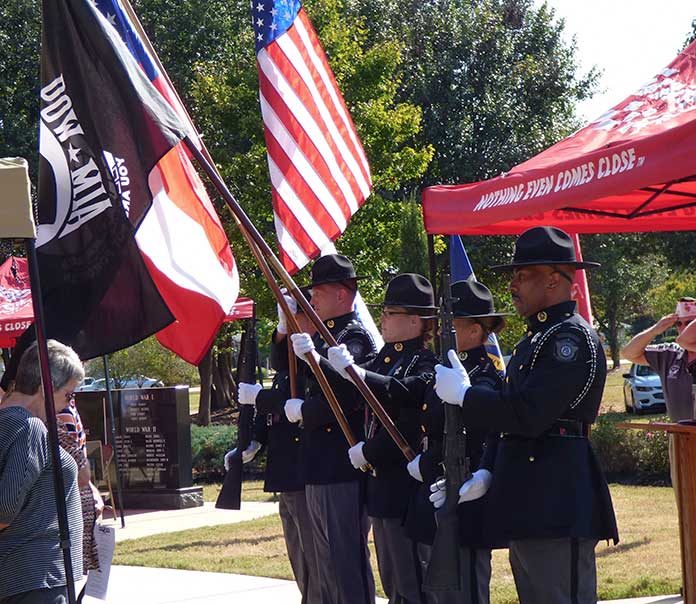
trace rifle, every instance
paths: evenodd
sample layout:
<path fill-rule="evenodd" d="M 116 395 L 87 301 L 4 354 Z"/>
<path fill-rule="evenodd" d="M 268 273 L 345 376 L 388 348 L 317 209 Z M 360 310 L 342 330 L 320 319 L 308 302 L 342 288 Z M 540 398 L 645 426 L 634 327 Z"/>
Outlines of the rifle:
<path fill-rule="evenodd" d="M 424 588 L 430 591 L 462 591 L 462 586 L 470 585 L 470 560 L 461 560 L 462 555 L 468 556 L 460 547 L 458 510 L 459 488 L 471 475 L 468 459 L 466 455 L 466 432 L 460 408 L 444 403 L 445 431 L 443 447 L 443 461 L 446 485 L 446 499 L 444 505 L 435 512 L 437 529 L 429 563 L 424 582 Z M 444 273 L 441 293 L 440 306 L 441 329 L 440 334 L 440 350 L 443 364 L 448 365 L 447 353 L 451 349 L 456 351 L 456 333 L 453 327 L 453 319 L 451 286 L 449 273 Z"/>
<path fill-rule="evenodd" d="M 215 508 L 239 510 L 241 506 L 241 492 L 243 465 L 242 453 L 248 447 L 252 439 L 252 427 L 255 409 L 253 405 L 239 405 L 238 428 L 236 450 L 230 461 L 230 467 L 225 476 L 222 488 L 215 504 Z M 237 382 L 254 383 L 256 379 L 257 346 L 256 319 L 252 318 L 247 323 L 241 339 L 237 365 Z"/>

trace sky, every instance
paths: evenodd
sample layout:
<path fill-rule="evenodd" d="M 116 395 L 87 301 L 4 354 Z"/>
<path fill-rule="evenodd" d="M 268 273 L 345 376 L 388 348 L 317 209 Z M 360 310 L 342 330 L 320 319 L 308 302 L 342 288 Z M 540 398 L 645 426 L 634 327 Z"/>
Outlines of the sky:
<path fill-rule="evenodd" d="M 599 116 L 636 90 L 675 58 L 691 29 L 691 22 L 696 16 L 696 5 L 690 0 L 547 0 L 547 4 L 556 11 L 556 17 L 565 19 L 567 41 L 575 34 L 581 74 L 586 72 L 594 65 L 603 71 L 594 98 L 578 104 L 578 115 L 588 121 Z M 543 0 L 535 0 L 535 5 L 540 6 Z"/>

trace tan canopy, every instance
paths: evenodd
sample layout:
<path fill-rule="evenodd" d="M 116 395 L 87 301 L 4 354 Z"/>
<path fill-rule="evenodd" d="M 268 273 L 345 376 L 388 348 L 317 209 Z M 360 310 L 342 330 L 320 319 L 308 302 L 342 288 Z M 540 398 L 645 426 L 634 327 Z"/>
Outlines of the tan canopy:
<path fill-rule="evenodd" d="M 28 173 L 28 164 L 24 158 L 0 158 L 0 238 L 35 238 L 36 234 L 31 205 L 30 184 Z"/>

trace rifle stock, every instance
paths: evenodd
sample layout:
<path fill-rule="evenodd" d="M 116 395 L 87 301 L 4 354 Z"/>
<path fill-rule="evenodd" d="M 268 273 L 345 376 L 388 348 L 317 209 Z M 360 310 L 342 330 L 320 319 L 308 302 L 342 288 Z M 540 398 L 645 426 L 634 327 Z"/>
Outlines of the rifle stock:
<path fill-rule="evenodd" d="M 461 560 L 462 555 L 467 555 L 459 546 L 459 527 L 458 510 L 459 488 L 470 476 L 469 462 L 466 453 L 466 435 L 461 409 L 443 402 L 445 417 L 445 430 L 443 452 L 443 464 L 445 472 L 446 498 L 444 505 L 436 512 L 437 529 L 429 563 L 424 582 L 424 589 L 431 591 L 461 591 L 463 586 L 470 585 L 470 560 Z M 447 354 L 450 349 L 457 350 L 456 335 L 453 326 L 452 300 L 449 274 L 444 274 L 443 279 L 440 314 L 441 318 L 440 342 L 443 364 L 449 364 Z"/>
<path fill-rule="evenodd" d="M 215 507 L 221 509 L 228 509 L 239 510 L 241 506 L 241 493 L 243 466 L 242 453 L 249 445 L 252 439 L 252 427 L 254 416 L 254 405 L 240 405 L 238 420 L 238 435 L 235 454 L 230 461 L 230 468 L 225 475 L 223 485 L 216 502 Z M 237 368 L 237 382 L 254 383 L 255 381 L 257 350 L 256 319 L 249 320 L 241 340 Z"/>

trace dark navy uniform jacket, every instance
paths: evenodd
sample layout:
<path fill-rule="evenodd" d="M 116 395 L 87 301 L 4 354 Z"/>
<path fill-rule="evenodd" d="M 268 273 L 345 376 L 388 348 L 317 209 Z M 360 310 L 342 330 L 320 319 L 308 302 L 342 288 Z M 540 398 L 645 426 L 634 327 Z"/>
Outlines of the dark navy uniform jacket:
<path fill-rule="evenodd" d="M 375 474 L 367 477 L 367 511 L 369 516 L 377 518 L 405 518 L 409 500 L 413 495 L 418 484 L 409 474 L 406 468 L 407 462 L 403 454 L 376 417 L 370 411 L 367 415 L 367 437 L 363 451 L 364 456 L 375 470 Z M 423 341 L 420 337 L 412 340 L 385 344 L 375 359 L 362 367 L 368 371 L 382 376 L 404 379 L 410 376 L 432 375 L 437 359 L 431 351 L 423 346 Z M 401 409 L 400 400 L 394 400 L 387 410 L 400 432 L 414 449 L 418 447 L 420 431 L 415 409 Z"/>
<path fill-rule="evenodd" d="M 443 403 L 434 392 L 434 365 L 440 361 L 431 353 L 430 360 L 430 369 L 417 375 L 406 376 L 403 380 L 391 379 L 380 383 L 368 374 L 368 385 L 374 386 L 375 394 L 385 399 L 385 404 L 389 405 L 391 400 L 400 401 L 403 415 L 414 412 L 419 441 L 414 449 L 421 454 L 419 466 L 424 483 L 413 481 L 417 487 L 412 493 L 409 501 L 406 523 L 406 531 L 410 538 L 423 543 L 432 544 L 436 528 L 434 508 L 429 500 L 431 484 L 443 476 L 443 441 L 445 416 Z M 504 546 L 498 541 L 492 542 L 483 532 L 481 507 L 485 504 L 485 497 L 479 500 L 462 504 L 458 507 L 460 514 L 460 541 L 463 546 L 484 547 Z M 470 375 L 472 383 L 482 384 L 490 388 L 499 388 L 503 380 L 482 346 L 469 351 L 460 353 L 460 358 Z M 481 466 L 484 457 L 490 463 L 494 461 L 497 438 L 482 430 L 470 430 L 467 436 L 467 452 L 473 472 Z"/>
<path fill-rule="evenodd" d="M 287 357 L 288 352 L 287 337 L 278 343 L 273 342 L 271 346 L 271 363 L 277 371 L 270 389 L 262 389 L 257 396 L 256 403 L 255 439 L 267 448 L 267 455 L 264 488 L 265 492 L 288 492 L 304 490 L 304 479 L 302 475 L 301 452 L 302 431 L 299 425 L 288 421 L 284 411 L 285 402 L 290 398 L 290 382 Z M 298 392 L 302 392 L 304 374 L 298 370 L 297 384 Z M 298 366 L 302 364 L 298 359 Z"/>
<path fill-rule="evenodd" d="M 606 376 L 606 359 L 597 334 L 582 317 L 575 313 L 575 302 L 569 301 L 548 308 L 530 318 L 528 334 L 518 343 L 508 364 L 506 381 L 500 391 L 476 384 L 466 392 L 463 403 L 464 423 L 471 429 L 485 429 L 501 433 L 493 467 L 493 482 L 487 495 L 489 503 L 486 509 L 486 530 L 508 539 L 575 537 L 618 540 L 617 528 L 607 485 L 586 435 L 588 426 L 595 421 L 601 400 Z"/>
<path fill-rule="evenodd" d="M 347 454 L 348 443 L 336 420 L 332 411 L 310 369 L 302 361 L 300 364 L 307 375 L 302 409 L 303 423 L 302 454 L 303 475 L 307 484 L 331 484 L 363 479 L 365 473 L 352 467 Z M 376 353 L 375 342 L 353 312 L 323 322 L 340 345 L 344 343 L 358 364 L 363 364 L 373 359 Z M 335 386 L 334 391 L 357 441 L 364 440 L 365 413 L 362 397 L 349 380 L 342 380 Z M 313 338 L 317 353 L 326 358 L 328 346 L 318 333 Z"/>

